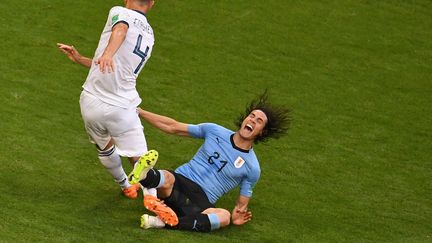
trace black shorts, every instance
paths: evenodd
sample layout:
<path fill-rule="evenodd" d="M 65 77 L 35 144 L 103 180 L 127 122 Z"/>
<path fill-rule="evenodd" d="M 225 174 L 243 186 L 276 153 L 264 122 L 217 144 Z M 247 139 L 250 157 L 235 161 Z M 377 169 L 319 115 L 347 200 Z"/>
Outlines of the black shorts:
<path fill-rule="evenodd" d="M 201 187 L 196 183 L 187 178 L 180 174 L 170 171 L 175 177 L 175 181 L 171 195 L 167 198 L 163 199 L 167 205 L 175 211 L 178 217 L 189 215 L 193 215 L 201 212 L 209 208 L 213 208 L 216 206 L 208 201 L 207 196 Z"/>

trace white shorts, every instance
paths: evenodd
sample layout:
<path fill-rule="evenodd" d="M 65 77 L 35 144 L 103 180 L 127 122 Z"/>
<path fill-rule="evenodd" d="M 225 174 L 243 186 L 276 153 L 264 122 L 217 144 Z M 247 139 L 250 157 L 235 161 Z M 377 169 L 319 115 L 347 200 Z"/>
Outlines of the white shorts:
<path fill-rule="evenodd" d="M 135 108 L 127 109 L 111 105 L 103 102 L 99 99 L 86 91 L 82 91 L 80 98 L 80 105 L 82 117 L 84 121 L 86 131 L 89 136 L 91 142 L 97 145 L 100 149 L 104 149 L 112 138 L 114 141 L 120 155 L 126 157 L 139 157 L 147 151 L 147 145 L 142 125 L 137 112 Z"/>

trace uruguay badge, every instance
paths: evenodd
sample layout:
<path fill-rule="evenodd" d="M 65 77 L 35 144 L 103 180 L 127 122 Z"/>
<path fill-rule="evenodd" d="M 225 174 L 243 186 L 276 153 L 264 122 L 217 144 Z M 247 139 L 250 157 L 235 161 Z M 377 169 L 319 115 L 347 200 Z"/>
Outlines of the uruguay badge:
<path fill-rule="evenodd" d="M 236 168 L 240 168 L 244 165 L 245 161 L 244 159 L 239 156 L 235 161 L 234 164 Z"/>

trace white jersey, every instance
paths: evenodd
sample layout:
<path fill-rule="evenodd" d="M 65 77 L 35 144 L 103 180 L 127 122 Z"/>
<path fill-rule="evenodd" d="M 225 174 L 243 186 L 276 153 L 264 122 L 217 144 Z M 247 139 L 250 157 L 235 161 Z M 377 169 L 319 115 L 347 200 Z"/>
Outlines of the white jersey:
<path fill-rule="evenodd" d="M 110 11 L 109 16 L 101 36 L 87 79 L 83 86 L 84 90 L 90 93 L 106 103 L 123 108 L 132 108 L 136 107 L 142 102 L 136 89 L 136 80 L 140 72 L 147 61 L 150 57 L 154 43 L 154 38 L 153 31 L 147 20 L 146 16 L 141 12 L 121 7 L 113 7 Z M 94 61 L 101 57 L 108 44 L 113 28 L 117 23 L 123 23 L 128 25 L 129 27 L 124 41 L 113 57 L 114 68 L 114 72 L 108 73 L 107 71 L 104 73 L 100 72 L 98 65 L 95 65 Z"/>

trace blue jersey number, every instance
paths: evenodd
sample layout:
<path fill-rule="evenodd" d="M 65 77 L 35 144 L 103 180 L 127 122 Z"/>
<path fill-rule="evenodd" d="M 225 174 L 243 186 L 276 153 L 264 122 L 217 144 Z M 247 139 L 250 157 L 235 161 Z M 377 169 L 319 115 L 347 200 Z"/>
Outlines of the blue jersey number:
<path fill-rule="evenodd" d="M 208 163 L 212 165 L 215 164 L 214 160 L 212 159 L 219 159 L 220 155 L 218 152 L 214 152 L 214 155 L 210 156 L 209 155 L 208 162 Z M 228 162 L 223 160 L 218 161 L 222 164 L 220 168 L 218 165 L 214 165 L 218 168 L 218 171 L 216 172 L 220 172 L 225 166 Z"/>
<path fill-rule="evenodd" d="M 145 52 L 142 52 L 141 49 L 142 35 L 139 35 L 137 41 L 136 45 L 134 49 L 133 53 L 137 55 L 141 58 L 141 60 L 139 64 L 136 68 L 134 72 L 134 74 L 137 74 L 141 68 L 144 62 L 145 62 L 145 57 L 146 59 L 149 49 L 149 48 L 147 45 Z"/>

